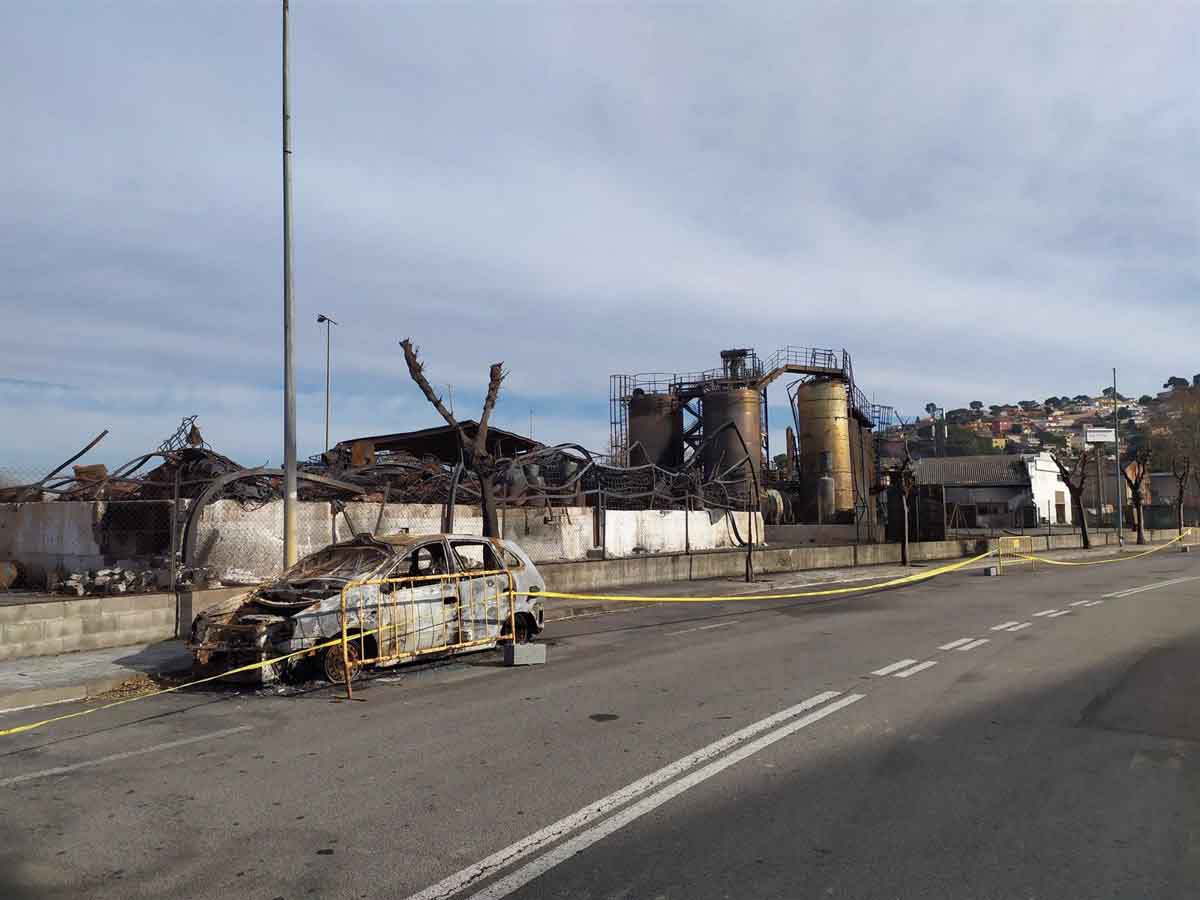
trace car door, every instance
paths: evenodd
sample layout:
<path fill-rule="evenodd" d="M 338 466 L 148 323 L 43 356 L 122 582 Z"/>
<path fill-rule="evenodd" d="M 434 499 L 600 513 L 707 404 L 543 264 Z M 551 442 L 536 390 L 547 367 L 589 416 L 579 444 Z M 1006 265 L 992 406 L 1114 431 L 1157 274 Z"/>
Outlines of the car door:
<path fill-rule="evenodd" d="M 466 642 L 499 637 L 507 607 L 503 596 L 508 586 L 508 577 L 500 571 L 503 567 L 490 541 L 483 540 L 451 539 L 450 544 L 453 558 L 462 576 L 458 584 L 460 641 Z"/>
<path fill-rule="evenodd" d="M 381 657 L 395 657 L 445 646 L 456 639 L 458 594 L 452 580 L 433 577 L 453 573 L 445 543 L 438 539 L 414 547 L 404 555 L 388 576 L 388 583 L 382 586 L 379 643 Z"/>

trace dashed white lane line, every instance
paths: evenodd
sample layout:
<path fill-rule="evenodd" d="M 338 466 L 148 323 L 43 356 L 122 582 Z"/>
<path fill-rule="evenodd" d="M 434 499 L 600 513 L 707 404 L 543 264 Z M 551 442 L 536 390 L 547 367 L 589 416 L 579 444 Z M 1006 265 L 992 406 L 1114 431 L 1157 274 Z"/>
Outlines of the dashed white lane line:
<path fill-rule="evenodd" d="M 737 750 L 678 780 L 559 845 L 545 854 L 473 895 L 470 900 L 498 900 L 511 894 L 556 866 L 584 851 L 589 847 L 700 783 L 799 730 L 863 698 L 863 694 L 850 694 L 811 713 L 761 737 Z"/>
<path fill-rule="evenodd" d="M 1078 600 L 1067 605 L 1073 607 L 1085 605 L 1090 601 L 1087 600 Z"/>
<path fill-rule="evenodd" d="M 937 665 L 937 661 L 933 660 L 929 660 L 920 663 L 907 669 L 893 673 L 893 677 L 902 678 L 906 678 Z"/>
<path fill-rule="evenodd" d="M 958 651 L 968 651 L 977 648 L 987 643 L 991 640 L 986 638 L 980 638 L 982 639 L 977 639 L 957 648 Z"/>
<path fill-rule="evenodd" d="M 1103 600 L 1092 600 L 1084 604 L 1084 606 L 1089 607 L 1094 607 L 1099 605 L 1103 605 Z"/>
<path fill-rule="evenodd" d="M 90 760 L 10 777 L 0 780 L 0 788 L 45 777 L 65 774 L 86 768 L 97 766 L 159 751 L 172 749 L 252 730 L 250 725 L 242 725 L 138 749 L 126 751 Z"/>
<path fill-rule="evenodd" d="M 443 900 L 465 890 L 478 881 L 562 838 L 571 832 L 619 808 L 632 800 L 657 788 L 698 765 L 737 748 L 759 734 L 781 725 L 799 714 L 839 696 L 839 691 L 826 691 L 753 723 L 675 761 L 599 800 L 537 831 L 411 896 L 407 900 Z M 863 695 L 849 695 L 834 705 L 837 709 L 861 699 Z M 788 725 L 804 727 L 817 719 L 805 717 Z M 836 710 L 826 707 L 818 711 L 818 718 Z M 764 737 L 770 737 L 778 732 L 771 732 Z"/>
<path fill-rule="evenodd" d="M 1014 625 L 1019 624 L 1018 620 L 1013 620 L 993 626 L 992 625 L 991 631 L 999 631 L 1006 630 Z"/>
<path fill-rule="evenodd" d="M 1104 599 L 1111 598 L 1119 598 L 1174 585 L 1198 579 L 1200 576 L 1187 576 L 1127 589 L 1102 595 Z"/>
<path fill-rule="evenodd" d="M 975 638 L 971 637 L 965 637 L 940 646 L 937 648 L 940 650 L 953 650 L 971 642 Z"/>
<path fill-rule="evenodd" d="M 1047 618 L 1055 618 L 1069 614 L 1070 614 L 1071 610 L 1061 610 L 1057 612 L 1052 614 Z"/>
<path fill-rule="evenodd" d="M 1027 621 L 1014 626 L 1008 630 L 1010 633 L 1020 631 L 1026 628 L 1031 627 L 1032 623 Z"/>
<path fill-rule="evenodd" d="M 741 620 L 732 620 L 708 625 L 695 627 L 677 631 L 666 632 L 664 636 L 674 636 L 723 627 L 730 625 L 736 624 Z"/>
<path fill-rule="evenodd" d="M 881 676 L 886 676 L 919 662 L 915 659 L 904 659 L 871 672 L 872 675 Z"/>
<path fill-rule="evenodd" d="M 1053 608 L 1045 610 L 1033 614 L 1034 617 L 1041 617 L 1050 615 L 1059 611 L 1057 608 Z"/>

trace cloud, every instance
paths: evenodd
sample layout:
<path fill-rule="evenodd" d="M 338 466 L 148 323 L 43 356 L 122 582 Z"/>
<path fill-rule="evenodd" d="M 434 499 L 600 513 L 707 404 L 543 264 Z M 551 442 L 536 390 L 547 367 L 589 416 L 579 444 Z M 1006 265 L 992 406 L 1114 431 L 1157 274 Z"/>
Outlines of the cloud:
<path fill-rule="evenodd" d="M 1114 364 L 1134 395 L 1199 368 L 1195 184 L 1198 135 L 1192 7 L 833 5 L 508 6 L 352 4 L 293 6 L 297 357 L 302 454 L 321 449 L 325 340 L 315 314 L 334 315 L 334 438 L 435 425 L 435 416 L 408 382 L 396 341 L 414 336 L 437 383 L 451 385 L 463 409 L 478 405 L 490 361 L 504 360 L 511 371 L 498 417 L 502 426 L 527 431 L 530 406 L 539 437 L 605 444 L 609 373 L 707 369 L 723 346 L 847 346 L 864 390 L 903 411 L 1097 390 Z M 194 412 L 217 447 L 247 461 L 279 458 L 281 379 L 278 4 L 205 4 L 182 8 L 127 3 L 115 10 L 8 4 L 0 13 L 0 46 L 14 74 L 0 88 L 14 128 L 0 172 L 1 417 L 19 425 L 0 434 L 0 463 L 53 464 L 107 426 L 112 455 L 150 448 Z M 774 391 L 772 424 L 788 421 L 783 390 Z"/>

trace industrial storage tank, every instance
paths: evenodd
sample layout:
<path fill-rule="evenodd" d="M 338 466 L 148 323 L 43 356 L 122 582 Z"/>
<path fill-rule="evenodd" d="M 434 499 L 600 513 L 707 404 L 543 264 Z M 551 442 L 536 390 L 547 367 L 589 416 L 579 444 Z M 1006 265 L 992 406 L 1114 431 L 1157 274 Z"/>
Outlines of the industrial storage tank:
<path fill-rule="evenodd" d="M 856 500 L 864 508 L 860 520 L 867 523 L 874 523 L 876 519 L 875 513 L 876 499 L 871 493 L 874 482 L 877 465 L 877 450 L 875 438 L 867 420 L 856 416 L 850 420 L 849 426 L 851 439 L 850 452 L 854 477 L 852 483 L 856 488 Z"/>
<path fill-rule="evenodd" d="M 705 391 L 702 402 L 702 425 L 706 446 L 703 462 L 705 476 L 710 479 L 727 470 L 749 452 L 755 475 L 761 490 L 762 446 L 761 421 L 761 396 L 757 388 L 733 388 L 729 389 Z M 723 431 L 710 443 L 706 442 L 729 420 L 734 423 L 741 435 L 741 442 L 731 428 Z M 754 488 L 748 485 L 748 490 L 752 493 Z"/>
<path fill-rule="evenodd" d="M 835 379 L 815 379 L 796 386 L 794 394 L 794 404 L 800 432 L 798 438 L 802 477 L 807 481 L 814 482 L 821 476 L 830 476 L 834 483 L 834 510 L 823 510 L 823 516 L 852 514 L 855 507 L 854 473 L 860 467 L 851 461 L 851 429 L 858 433 L 858 423 L 849 420 L 848 383 Z"/>
<path fill-rule="evenodd" d="M 629 399 L 628 416 L 628 437 L 630 452 L 629 465 L 640 465 L 651 463 L 666 468 L 676 468 L 682 466 L 684 453 L 683 432 L 683 409 L 676 396 L 668 393 L 648 393 L 639 388 L 634 390 Z M 641 446 L 635 449 L 635 442 L 640 442 Z"/>

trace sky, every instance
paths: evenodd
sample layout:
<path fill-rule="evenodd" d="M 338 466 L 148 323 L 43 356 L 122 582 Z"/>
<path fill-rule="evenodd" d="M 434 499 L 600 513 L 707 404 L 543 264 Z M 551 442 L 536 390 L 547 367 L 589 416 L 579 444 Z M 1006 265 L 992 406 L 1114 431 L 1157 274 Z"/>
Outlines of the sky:
<path fill-rule="evenodd" d="M 607 449 L 609 374 L 711 368 L 723 347 L 846 347 L 865 393 L 911 417 L 931 401 L 947 407 L 1099 392 L 1116 366 L 1122 394 L 1155 393 L 1167 376 L 1200 373 L 1198 296 L 1200 4 L 726 3 L 344 3 L 292 0 L 295 339 L 300 456 L 323 449 L 325 312 L 340 323 L 333 331 L 333 440 L 440 424 L 406 375 L 398 340 L 412 336 L 435 383 L 452 386 L 456 414 L 477 416 L 490 362 L 508 369 L 495 424 L 542 439 Z M 10 0 L 0 6 L 1 102 L 8 125 L 0 153 L 0 474 L 50 468 L 106 427 L 111 433 L 85 460 L 115 464 L 155 447 L 192 413 L 210 444 L 248 466 L 282 461 L 282 273 L 279 2 L 77 3 Z M 782 381 L 771 394 L 772 448 L 790 416 Z"/>

